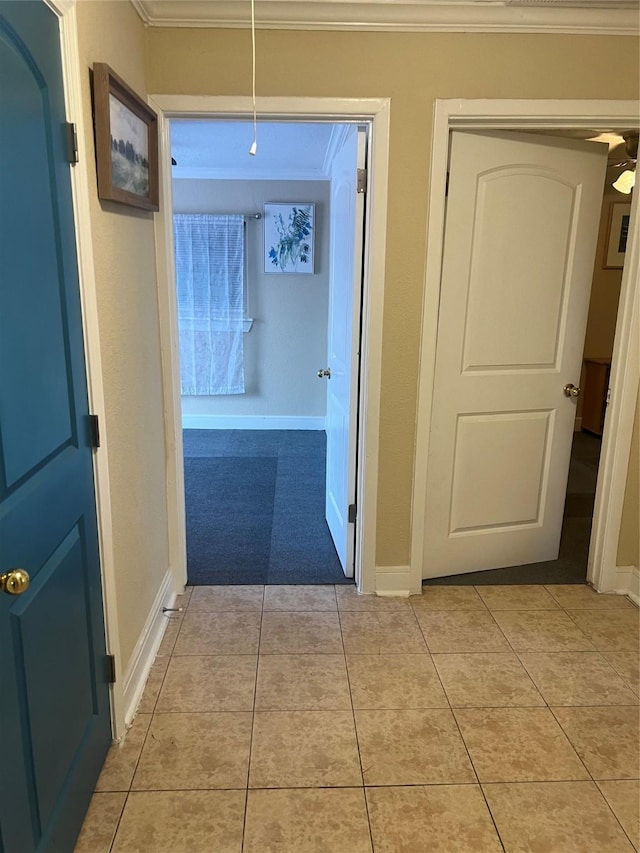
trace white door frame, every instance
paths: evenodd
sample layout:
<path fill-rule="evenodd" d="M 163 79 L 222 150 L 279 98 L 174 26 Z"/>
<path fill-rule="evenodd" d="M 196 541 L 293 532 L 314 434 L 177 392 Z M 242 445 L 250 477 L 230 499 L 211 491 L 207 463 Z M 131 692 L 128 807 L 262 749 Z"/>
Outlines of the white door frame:
<path fill-rule="evenodd" d="M 542 130 L 637 127 L 640 102 L 629 100 L 456 100 L 435 100 L 431 160 L 426 261 L 418 397 L 416 447 L 413 492 L 410 578 L 410 593 L 417 593 L 421 590 L 427 472 L 434 376 L 445 219 L 445 196 L 450 131 L 455 129 L 494 130 Z M 640 288 L 640 234 L 633 224 L 638 219 L 638 196 L 636 192 L 632 207 L 632 218 L 623 275 L 610 378 L 611 398 L 607 411 L 595 503 L 587 579 L 599 591 L 627 591 L 617 578 L 616 558 L 635 410 L 636 393 L 640 373 L 638 303 Z"/>
<path fill-rule="evenodd" d="M 360 418 L 358 457 L 358 519 L 356 538 L 355 579 L 360 592 L 375 592 L 375 561 L 382 334 L 385 258 L 390 99 L 266 97 L 259 100 L 260 119 L 291 121 L 368 122 L 371 126 L 365 254 L 361 359 Z M 181 412 L 173 242 L 169 131 L 169 118 L 217 117 L 233 120 L 252 117 L 252 102 L 247 97 L 169 95 L 155 94 L 148 101 L 159 116 L 160 211 L 155 218 L 163 386 L 165 413 L 170 562 L 177 588 L 186 582 L 186 554 Z"/>
<path fill-rule="evenodd" d="M 105 627 L 106 651 L 114 656 L 117 679 L 110 687 L 111 724 L 114 739 L 120 739 L 125 733 L 125 702 L 123 688 L 123 664 L 121 655 L 117 609 L 109 469 L 103 374 L 99 331 L 97 298 L 91 222 L 90 186 L 88 164 L 94 153 L 86 148 L 82 85 L 84 70 L 80 66 L 76 9 L 76 0 L 43 0 L 60 19 L 61 54 L 66 113 L 68 122 L 76 123 L 79 161 L 70 170 L 75 229 L 88 392 L 89 410 L 99 418 L 101 447 L 93 454 L 94 478 Z"/>

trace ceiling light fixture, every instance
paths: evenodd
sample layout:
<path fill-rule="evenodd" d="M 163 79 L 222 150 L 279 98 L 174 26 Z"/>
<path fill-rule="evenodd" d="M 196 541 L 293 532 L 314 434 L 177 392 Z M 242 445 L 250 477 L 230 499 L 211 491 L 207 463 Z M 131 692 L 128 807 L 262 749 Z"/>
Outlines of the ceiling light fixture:
<path fill-rule="evenodd" d="M 256 61 L 255 38 L 255 0 L 251 0 L 251 27 L 252 49 L 252 95 L 253 117 L 253 141 L 249 150 L 250 155 L 255 156 L 257 152 L 257 127 L 256 104 Z"/>
<path fill-rule="evenodd" d="M 637 164 L 639 134 L 635 132 L 623 135 L 625 142 L 625 152 L 627 155 L 627 159 L 615 164 L 609 164 L 613 168 L 628 167 L 617 178 L 612 184 L 615 189 L 624 194 L 630 194 L 634 188 Z"/>
<path fill-rule="evenodd" d="M 634 188 L 635 182 L 635 170 L 626 170 L 621 173 L 617 180 L 613 182 L 612 186 L 618 191 L 624 194 L 630 194 Z"/>

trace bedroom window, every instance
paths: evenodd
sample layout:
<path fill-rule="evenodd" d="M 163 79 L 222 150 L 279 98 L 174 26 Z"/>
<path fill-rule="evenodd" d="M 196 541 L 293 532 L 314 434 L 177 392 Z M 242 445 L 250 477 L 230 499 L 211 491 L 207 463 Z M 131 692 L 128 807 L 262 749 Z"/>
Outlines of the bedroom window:
<path fill-rule="evenodd" d="M 246 274 L 245 225 L 243 216 L 199 214 L 175 214 L 174 219 L 174 233 L 181 381 L 181 395 L 216 395 L 244 393 L 243 333 L 246 323 Z"/>

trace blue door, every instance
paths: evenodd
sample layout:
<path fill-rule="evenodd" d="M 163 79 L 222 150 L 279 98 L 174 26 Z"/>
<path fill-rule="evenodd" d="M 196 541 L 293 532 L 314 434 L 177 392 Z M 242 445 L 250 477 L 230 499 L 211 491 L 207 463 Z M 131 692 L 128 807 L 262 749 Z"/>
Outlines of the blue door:
<path fill-rule="evenodd" d="M 69 166 L 64 135 L 65 120 L 58 20 L 43 1 L 0 2 L 0 713 L 0 852 L 5 853 L 70 853 L 110 742 L 109 703 L 91 446 Z M 14 569 L 22 569 L 31 578 L 27 589 Z"/>

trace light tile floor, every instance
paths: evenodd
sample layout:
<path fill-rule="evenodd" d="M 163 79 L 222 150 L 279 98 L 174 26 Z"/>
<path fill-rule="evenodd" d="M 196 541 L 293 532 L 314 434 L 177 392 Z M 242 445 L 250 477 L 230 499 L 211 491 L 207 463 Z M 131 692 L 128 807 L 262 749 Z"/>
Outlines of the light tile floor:
<path fill-rule="evenodd" d="M 422 596 L 404 600 L 358 596 L 350 586 L 297 587 L 198 587 L 182 595 L 183 613 L 170 621 L 135 721 L 124 742 L 112 748 L 100 778 L 75 853 L 423 853 L 621 853 L 640 849 L 639 641 L 638 610 L 626 598 L 597 595 L 585 586 L 427 587 Z"/>

